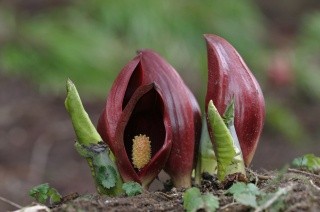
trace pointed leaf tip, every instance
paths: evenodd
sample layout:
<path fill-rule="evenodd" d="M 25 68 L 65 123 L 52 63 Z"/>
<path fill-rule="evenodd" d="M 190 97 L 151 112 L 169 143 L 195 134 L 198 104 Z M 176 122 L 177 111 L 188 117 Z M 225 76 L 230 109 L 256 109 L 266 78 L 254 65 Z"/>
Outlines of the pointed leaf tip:
<path fill-rule="evenodd" d="M 66 86 L 67 94 L 73 89 L 75 89 L 75 86 L 73 82 L 69 77 L 66 82 Z"/>
<path fill-rule="evenodd" d="M 68 79 L 66 83 L 67 92 L 67 96 L 65 100 L 65 107 L 69 114 L 71 118 L 72 124 L 74 128 L 76 135 L 78 141 L 82 144 L 87 145 L 91 144 L 95 144 L 102 140 L 91 121 L 82 104 L 81 99 L 75 86 L 73 82 L 69 79 Z"/>

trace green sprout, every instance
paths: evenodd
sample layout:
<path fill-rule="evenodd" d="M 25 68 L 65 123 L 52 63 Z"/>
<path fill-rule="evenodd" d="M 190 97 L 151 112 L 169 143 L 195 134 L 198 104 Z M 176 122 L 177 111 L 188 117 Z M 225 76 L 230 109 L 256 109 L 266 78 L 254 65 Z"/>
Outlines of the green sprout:
<path fill-rule="evenodd" d="M 313 154 L 307 154 L 301 157 L 296 158 L 292 161 L 292 165 L 295 167 L 296 167 L 308 170 L 309 171 L 317 173 L 320 172 L 320 157 L 317 157 Z"/>
<path fill-rule="evenodd" d="M 202 210 L 207 211 L 216 211 L 217 208 L 219 208 L 219 199 L 215 196 L 212 194 L 201 194 L 200 190 L 195 187 L 193 187 L 186 190 L 183 195 L 183 203 L 184 209 L 188 212 L 195 212 L 202 209 Z"/>
<path fill-rule="evenodd" d="M 240 146 L 234 126 L 234 101 L 231 101 L 222 118 L 212 101 L 210 101 L 208 107 L 208 112 L 207 117 L 210 129 L 214 143 L 213 147 L 210 146 L 210 141 L 206 127 L 204 126 L 200 143 L 199 161 L 197 165 L 196 176 L 196 183 L 199 183 L 199 176 L 205 171 L 211 174 L 215 174 L 216 168 L 219 181 L 223 181 L 227 175 L 238 173 L 246 176 L 245 167 L 243 158 Z"/>
<path fill-rule="evenodd" d="M 122 188 L 125 192 L 127 196 L 135 196 L 142 193 L 143 188 L 142 187 L 139 183 L 135 182 L 127 182 L 122 185 Z"/>
<path fill-rule="evenodd" d="M 30 188 L 29 194 L 30 196 L 36 199 L 36 201 L 42 204 L 47 203 L 45 202 L 49 199 L 50 200 L 50 204 L 56 204 L 60 202 L 61 202 L 62 197 L 61 196 L 55 188 L 50 187 L 48 183 L 44 183 L 34 187 L 31 190 Z"/>
<path fill-rule="evenodd" d="M 68 79 L 67 84 L 67 96 L 65 102 L 65 106 L 71 118 L 74 129 L 76 134 L 77 140 L 75 144 L 75 148 L 80 155 L 86 159 L 91 170 L 91 173 L 95 183 L 98 193 L 108 195 L 115 196 L 119 195 L 123 193 L 122 186 L 122 180 L 117 168 L 114 162 L 114 157 L 112 153 L 106 144 L 102 140 L 99 134 L 96 130 L 90 119 L 83 106 L 79 95 L 75 86 L 72 81 Z"/>

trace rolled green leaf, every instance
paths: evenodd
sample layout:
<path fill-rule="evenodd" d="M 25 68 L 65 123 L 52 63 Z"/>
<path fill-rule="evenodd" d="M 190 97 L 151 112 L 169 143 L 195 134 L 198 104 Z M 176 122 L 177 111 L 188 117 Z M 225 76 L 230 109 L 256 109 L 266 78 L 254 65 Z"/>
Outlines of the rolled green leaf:
<path fill-rule="evenodd" d="M 221 118 L 220 115 L 211 100 L 212 105 L 208 105 L 208 116 L 209 130 L 207 127 L 207 120 L 205 117 L 203 120 L 203 125 L 201 137 L 200 142 L 200 146 L 198 154 L 198 158 L 195 175 L 195 183 L 199 185 L 201 179 L 202 173 L 206 172 L 212 175 L 218 172 L 218 176 L 219 180 L 223 180 L 227 175 L 231 174 L 240 173 L 245 176 L 245 167 L 243 158 L 238 138 L 235 130 L 234 123 L 234 101 L 232 100 L 227 106 L 226 110 Z M 210 131 L 213 142 L 211 141 L 208 130 Z"/>
<path fill-rule="evenodd" d="M 92 123 L 89 117 L 82 104 L 80 97 L 74 84 L 70 79 L 69 79 L 68 78 L 66 88 L 67 86 L 67 96 L 65 102 L 65 106 L 71 118 L 72 122 L 78 142 L 82 144 L 87 146 L 91 144 L 96 144 L 102 140 L 101 136 L 100 136 L 95 127 Z"/>
<path fill-rule="evenodd" d="M 227 169 L 227 174 L 238 173 L 242 173 L 245 177 L 246 173 L 245 170 L 245 166 L 243 156 L 237 134 L 235 128 L 234 124 L 235 110 L 235 102 L 233 98 L 227 106 L 226 110 L 223 115 L 223 118 L 224 122 L 229 130 L 230 134 L 231 134 L 233 143 L 233 147 L 236 153 L 236 155 L 233 162 Z"/>
<path fill-rule="evenodd" d="M 65 102 L 65 106 L 71 118 L 77 139 L 75 146 L 76 149 L 79 154 L 86 159 L 91 170 L 91 173 L 95 182 L 98 193 L 108 195 L 115 196 L 119 195 L 123 193 L 122 186 L 123 182 L 116 166 L 114 162 L 114 157 L 108 146 L 103 142 L 99 134 L 92 123 L 82 104 L 80 97 L 75 86 L 72 81 L 68 79 L 67 84 L 67 96 Z"/>
<path fill-rule="evenodd" d="M 232 135 L 231 135 L 229 130 L 224 122 L 223 118 L 220 115 L 218 111 L 214 105 L 212 100 L 211 100 L 208 105 L 208 115 L 207 113 L 209 126 L 211 128 L 210 132 L 212 137 L 218 165 L 218 178 L 221 182 L 225 177 L 228 173 L 227 172 L 228 168 L 232 163 L 233 162 L 236 155 L 236 152 L 234 148 Z"/>
<path fill-rule="evenodd" d="M 227 106 L 222 118 L 223 118 L 224 122 L 228 128 L 232 125 L 234 125 L 234 116 L 235 108 L 234 97 Z"/>

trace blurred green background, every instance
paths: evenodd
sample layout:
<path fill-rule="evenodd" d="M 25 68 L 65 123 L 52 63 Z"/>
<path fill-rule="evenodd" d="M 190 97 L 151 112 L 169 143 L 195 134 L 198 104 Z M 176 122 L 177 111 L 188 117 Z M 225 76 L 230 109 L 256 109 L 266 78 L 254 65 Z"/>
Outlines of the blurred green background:
<path fill-rule="evenodd" d="M 225 38 L 238 50 L 260 83 L 266 99 L 267 114 L 265 128 L 261 144 L 262 148 L 258 148 L 257 165 L 269 164 L 265 160 L 263 154 L 271 155 L 277 147 L 279 159 L 290 148 L 299 148 L 306 146 L 316 154 L 320 154 L 318 122 L 320 115 L 320 20 L 319 0 L 286 0 L 279 2 L 275 0 L 266 1 L 260 0 L 225 1 L 213 0 L 165 0 L 159 1 L 137 0 L 133 1 L 105 0 L 41 0 L 5 0 L 0 2 L 0 74 L 2 86 L 2 105 L 9 101 L 4 97 L 13 90 L 5 82 L 16 78 L 20 80 L 14 86 L 20 86 L 21 82 L 31 83 L 39 98 L 52 99 L 59 98 L 52 104 L 61 104 L 65 95 L 65 82 L 68 77 L 75 82 L 86 104 L 98 104 L 93 111 L 97 114 L 103 106 L 104 100 L 115 78 L 125 64 L 135 56 L 136 50 L 147 48 L 155 50 L 176 68 L 197 97 L 202 108 L 206 91 L 207 77 L 207 64 L 205 43 L 202 35 L 206 33 L 216 34 Z M 270 168 L 278 167 L 276 162 L 270 162 Z M 51 114 L 47 114 L 45 118 L 51 120 L 50 116 L 55 114 L 54 109 Z M 3 144 L 1 150 L 6 150 Z M 33 107 L 31 101 L 29 107 Z"/>
<path fill-rule="evenodd" d="M 89 1 L 60 2 L 63 5 L 56 5 L 45 8 L 33 8 L 21 9 L 14 7 L 1 7 L 2 19 L 7 20 L 3 24 L 4 38 L 1 57 L 2 69 L 8 73 L 14 73 L 23 74 L 40 84 L 41 89 L 59 92 L 63 89 L 65 80 L 68 76 L 75 81 L 82 90 L 83 95 L 91 96 L 104 97 L 117 74 L 128 61 L 135 56 L 135 51 L 142 48 L 151 48 L 163 55 L 186 79 L 197 91 L 198 95 L 202 95 L 205 91 L 202 85 L 206 82 L 206 52 L 202 34 L 211 33 L 217 34 L 231 41 L 255 70 L 261 69 L 264 51 L 261 39 L 265 33 L 261 23 L 261 19 L 254 6 L 247 1 L 243 2 L 214 1 L 210 0 L 202 1 L 146 1 L 140 0 L 134 1 L 97 0 Z M 22 7 L 29 5 L 23 2 Z"/>
<path fill-rule="evenodd" d="M 158 52 L 172 64 L 180 73 L 202 104 L 206 90 L 207 69 L 205 44 L 202 35 L 207 32 L 222 36 L 234 45 L 256 76 L 267 95 L 269 91 L 269 87 L 273 88 L 273 82 L 285 91 L 290 86 L 289 93 L 293 91 L 313 101 L 318 101 L 320 97 L 319 55 L 320 13 L 314 9 L 316 1 L 305 2 L 296 0 L 279 3 L 267 3 L 263 1 L 223 1 L 213 0 L 147 1 L 143 0 L 129 1 L 102 0 L 88 1 L 73 1 L 69 0 L 49 1 L 2 1 L 0 8 L 0 70 L 7 75 L 19 75 L 33 81 L 38 87 L 40 91 L 63 96 L 65 79 L 70 78 L 77 84 L 84 98 L 104 98 L 117 74 L 128 61 L 135 56 L 135 51 L 142 48 L 149 48 Z M 273 128 L 292 140 L 297 142 L 303 138 L 303 131 L 293 110 L 285 106 L 283 100 L 266 95 L 268 112 L 267 121 Z M 299 98 L 293 104 L 303 104 Z M 268 84 L 268 79 L 274 81 Z"/>

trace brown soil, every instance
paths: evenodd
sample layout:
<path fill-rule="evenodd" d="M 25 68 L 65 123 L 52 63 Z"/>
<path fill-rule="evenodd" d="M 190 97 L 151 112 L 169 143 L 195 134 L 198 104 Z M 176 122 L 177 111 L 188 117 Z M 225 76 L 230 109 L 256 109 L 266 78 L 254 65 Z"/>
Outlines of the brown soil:
<path fill-rule="evenodd" d="M 143 194 L 132 197 L 122 197 L 114 198 L 95 195 L 84 195 L 71 200 L 66 201 L 59 205 L 53 207 L 53 211 L 76 211 L 80 210 L 91 211 L 184 211 L 182 198 L 184 190 L 178 190 L 174 188 L 169 191 L 159 191 L 151 192 L 145 191 Z M 278 188 L 286 188 L 289 190 L 287 194 L 283 195 L 276 199 L 277 201 L 281 200 L 284 204 L 281 210 L 286 211 L 320 211 L 320 176 L 299 170 L 289 168 L 286 173 L 282 174 L 274 175 L 274 173 L 258 174 L 251 171 L 248 174 L 252 180 L 260 189 L 267 193 L 277 191 Z M 218 211 L 249 211 L 251 207 L 238 203 L 233 200 L 232 196 L 228 195 L 224 189 L 218 189 L 216 180 L 213 176 L 205 175 L 200 188 L 203 193 L 211 193 L 219 197 L 220 207 Z M 274 209 L 275 205 L 271 204 L 267 209 Z"/>
<path fill-rule="evenodd" d="M 145 211 L 183 211 L 182 200 L 182 193 L 177 191 L 165 192 L 167 193 L 159 192 L 145 192 L 142 194 L 132 197 L 117 197 L 119 198 L 104 197 L 96 195 L 87 195 L 79 197 L 71 201 L 68 201 L 54 208 L 53 207 L 53 211 L 76 211 L 80 209 L 87 211 Z"/>

